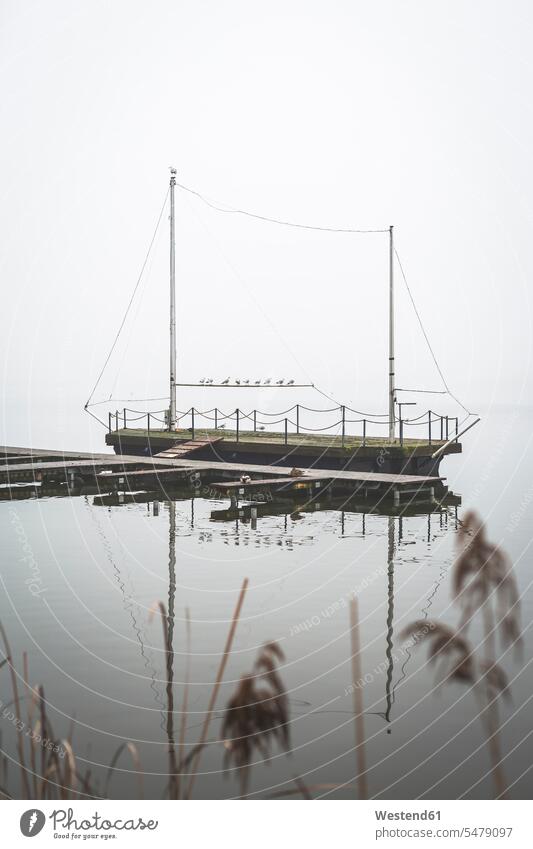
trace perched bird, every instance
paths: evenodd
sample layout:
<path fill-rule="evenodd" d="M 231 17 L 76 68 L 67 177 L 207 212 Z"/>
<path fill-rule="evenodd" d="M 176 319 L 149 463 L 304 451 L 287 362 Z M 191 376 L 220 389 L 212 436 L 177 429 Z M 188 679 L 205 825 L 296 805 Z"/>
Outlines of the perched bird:
<path fill-rule="evenodd" d="M 269 378 L 264 381 L 264 385 L 269 385 L 271 382 L 271 378 Z"/>
<path fill-rule="evenodd" d="M 255 385 L 260 385 L 261 383 L 261 379 L 255 381 Z"/>
<path fill-rule="evenodd" d="M 248 483 L 252 480 L 251 479 L 250 475 L 243 473 L 240 478 L 241 483 Z"/>
<path fill-rule="evenodd" d="M 224 429 L 226 428 L 226 424 L 220 424 L 222 425 L 218 425 L 218 429 Z"/>
<path fill-rule="evenodd" d="M 200 384 L 204 384 L 206 381 L 205 377 L 204 379 L 203 377 L 199 382 Z"/>
<path fill-rule="evenodd" d="M 235 383 L 238 385 L 242 384 L 241 383 L 241 381 L 239 379 L 235 379 Z"/>
<path fill-rule="evenodd" d="M 265 430 L 265 427 L 264 426 L 260 426 L 259 425 L 258 430 L 263 431 Z"/>
<path fill-rule="evenodd" d="M 249 379 L 245 379 L 247 380 L 243 380 L 243 384 L 247 385 L 248 384 L 250 383 Z"/>
<path fill-rule="evenodd" d="M 226 380 L 222 381 L 222 385 L 226 385 L 229 384 L 230 379 L 229 376 Z"/>
<path fill-rule="evenodd" d="M 276 381 L 277 386 L 278 385 L 282 385 L 284 383 L 284 379 L 279 379 L 281 380 Z"/>
<path fill-rule="evenodd" d="M 287 382 L 287 385 L 292 385 L 294 384 L 294 380 L 292 379 Z"/>

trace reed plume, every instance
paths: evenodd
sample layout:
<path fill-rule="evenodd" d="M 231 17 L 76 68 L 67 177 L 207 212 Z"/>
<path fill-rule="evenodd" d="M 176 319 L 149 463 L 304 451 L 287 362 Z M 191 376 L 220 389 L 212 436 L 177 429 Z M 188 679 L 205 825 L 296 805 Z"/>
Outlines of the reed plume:
<path fill-rule="evenodd" d="M 486 650 L 489 654 L 494 654 L 494 634 L 499 631 L 503 645 L 513 645 L 517 648 L 521 646 L 520 625 L 520 605 L 518 591 L 510 559 L 500 547 L 488 541 L 483 523 L 474 511 L 468 511 L 459 530 L 459 541 L 460 551 L 454 565 L 452 580 L 453 597 L 462 609 L 461 627 L 467 628 L 476 612 L 481 611 L 484 618 Z"/>
<path fill-rule="evenodd" d="M 506 798 L 507 786 L 503 770 L 499 727 L 498 700 L 500 696 L 511 698 L 506 674 L 495 658 L 495 634 L 499 632 L 502 643 L 519 649 L 521 645 L 520 610 L 518 590 L 509 557 L 497 546 L 488 541 L 483 524 L 475 512 L 471 511 L 466 514 L 459 533 L 459 553 L 454 564 L 452 578 L 452 596 L 462 610 L 458 629 L 454 630 L 441 623 L 428 620 L 415 621 L 404 629 L 402 636 L 411 638 L 415 644 L 425 642 L 429 645 L 429 664 L 440 664 L 442 683 L 454 681 L 471 685 L 478 700 L 479 714 L 485 730 L 493 780 L 497 798 Z M 477 612 L 481 614 L 483 625 L 483 651 L 481 659 L 466 635 Z"/>
<path fill-rule="evenodd" d="M 224 767 L 226 771 L 234 769 L 239 778 L 241 795 L 245 795 L 249 784 L 250 770 L 255 752 L 266 761 L 270 758 L 272 748 L 275 742 L 287 754 L 290 750 L 290 726 L 288 698 L 276 665 L 284 660 L 283 652 L 276 642 L 272 642 L 264 645 L 260 651 L 251 674 L 242 676 L 234 694 L 227 704 L 221 731 L 225 748 Z"/>

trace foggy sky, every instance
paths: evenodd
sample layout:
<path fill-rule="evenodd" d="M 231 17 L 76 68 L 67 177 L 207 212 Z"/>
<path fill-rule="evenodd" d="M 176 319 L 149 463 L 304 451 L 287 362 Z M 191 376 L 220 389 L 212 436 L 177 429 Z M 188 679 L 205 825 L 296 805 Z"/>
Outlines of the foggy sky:
<path fill-rule="evenodd" d="M 277 2 L 56 2 L 3 2 L 0 6 L 2 132 L 0 136 L 2 335 L 2 409 L 0 443 L 102 450 L 103 432 L 82 410 L 119 325 L 139 273 L 167 188 L 170 164 L 178 168 L 178 180 L 217 201 L 268 216 L 322 226 L 395 229 L 397 247 L 422 318 L 449 387 L 471 411 L 503 404 L 531 404 L 531 221 L 533 126 L 531 88 L 531 6 L 524 2 Z M 178 379 L 283 377 L 313 383 L 343 403 L 374 412 L 387 410 L 387 323 L 388 249 L 386 235 L 346 235 L 299 231 L 213 211 L 193 196 L 177 191 Z M 165 212 L 150 262 L 120 343 L 94 399 L 161 396 L 168 392 L 168 220 Z M 397 271 L 397 373 L 400 387 L 441 390 L 442 385 Z M 296 399 L 290 392 L 238 393 L 181 390 L 177 406 L 286 408 Z M 461 412 L 452 400 L 439 396 L 430 403 L 451 416 Z M 329 404 L 311 389 L 301 396 L 312 407 Z M 405 395 L 425 410 L 427 397 Z"/>

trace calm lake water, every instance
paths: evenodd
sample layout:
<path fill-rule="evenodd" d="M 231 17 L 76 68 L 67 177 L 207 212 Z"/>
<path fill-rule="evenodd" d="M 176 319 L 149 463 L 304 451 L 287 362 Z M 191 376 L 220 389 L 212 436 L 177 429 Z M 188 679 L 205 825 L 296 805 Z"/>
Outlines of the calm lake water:
<path fill-rule="evenodd" d="M 519 663 L 508 650 L 500 659 L 511 683 L 512 701 L 500 703 L 505 774 L 514 798 L 529 798 L 532 790 L 532 657 L 531 526 L 533 515 L 532 410 L 491 410 L 465 440 L 463 456 L 446 459 L 440 467 L 452 490 L 462 496 L 464 506 L 437 514 L 398 518 L 328 510 L 261 517 L 254 529 L 248 521 L 213 522 L 210 512 L 226 507 L 228 502 L 199 498 L 160 503 L 158 513 L 152 503 L 100 504 L 93 496 L 0 502 L 2 600 L 0 612 L 19 669 L 27 651 L 31 684 L 43 684 L 56 737 L 66 737 L 75 717 L 74 747 L 81 773 L 89 766 L 102 791 L 108 762 L 122 741 L 134 741 L 143 765 L 145 796 L 160 797 L 166 785 L 168 676 L 161 618 L 150 611 L 159 600 L 174 611 L 172 681 L 175 725 L 179 726 L 187 659 L 185 609 L 190 611 L 192 640 L 187 742 L 196 743 L 243 577 L 250 581 L 218 700 L 194 795 L 203 799 L 238 796 L 238 781 L 222 772 L 224 750 L 219 738 L 221 714 L 241 675 L 251 670 L 259 648 L 267 641 L 277 640 L 286 656 L 280 672 L 290 698 L 292 750 L 290 759 L 276 748 L 271 762 L 253 766 L 249 793 L 260 798 L 288 788 L 293 775 L 301 775 L 309 785 L 342 785 L 336 789 L 323 787 L 314 794 L 326 798 L 352 798 L 356 767 L 352 707 L 348 599 L 356 591 L 359 604 L 369 794 L 381 798 L 486 798 L 493 794 L 483 727 L 471 691 L 456 684 L 435 689 L 435 669 L 427 667 L 425 647 L 410 649 L 399 634 L 413 620 L 429 618 L 456 625 L 459 614 L 451 599 L 450 578 L 461 515 L 473 506 L 487 522 L 489 538 L 505 547 L 513 560 L 522 600 L 524 655 Z M 13 723 L 5 716 L 0 718 L 2 745 L 9 761 L 7 784 L 13 796 L 20 792 Z M 139 791 L 128 755 L 122 755 L 108 791 L 115 797 L 134 797 Z M 2 704 L 12 699 L 6 667 L 0 671 Z"/>

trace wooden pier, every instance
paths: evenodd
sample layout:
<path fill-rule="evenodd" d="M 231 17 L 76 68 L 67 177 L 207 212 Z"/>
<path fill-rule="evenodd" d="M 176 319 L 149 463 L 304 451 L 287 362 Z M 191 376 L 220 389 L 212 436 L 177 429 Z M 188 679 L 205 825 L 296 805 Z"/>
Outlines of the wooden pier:
<path fill-rule="evenodd" d="M 369 472 L 346 469 L 332 469 L 292 470 L 288 467 L 258 464 L 195 459 L 181 456 L 144 456 L 75 453 L 3 447 L 0 451 L 0 486 L 11 490 L 23 484 L 64 486 L 74 495 L 85 486 L 97 487 L 98 491 L 143 491 L 156 487 L 163 490 L 178 486 L 189 486 L 192 494 L 204 494 L 211 498 L 228 497 L 232 505 L 241 500 L 273 500 L 280 498 L 326 494 L 330 499 L 337 495 L 392 501 L 396 506 L 406 499 L 432 501 L 437 493 L 441 495 L 447 491 L 442 476 L 397 474 L 386 472 Z"/>
<path fill-rule="evenodd" d="M 384 438 L 329 435 L 220 430 L 194 428 L 194 441 L 203 443 L 195 451 L 195 456 L 199 459 L 281 467 L 293 466 L 316 469 L 343 470 L 434 476 L 438 477 L 440 461 L 447 455 L 461 453 L 461 443 L 456 441 L 417 439 L 404 439 L 392 442 Z M 181 443 L 186 444 L 193 440 L 192 429 L 174 431 L 133 428 L 123 428 L 107 432 L 106 441 L 118 455 L 161 456 Z M 439 448 L 443 451 L 436 457 L 432 457 Z"/>

